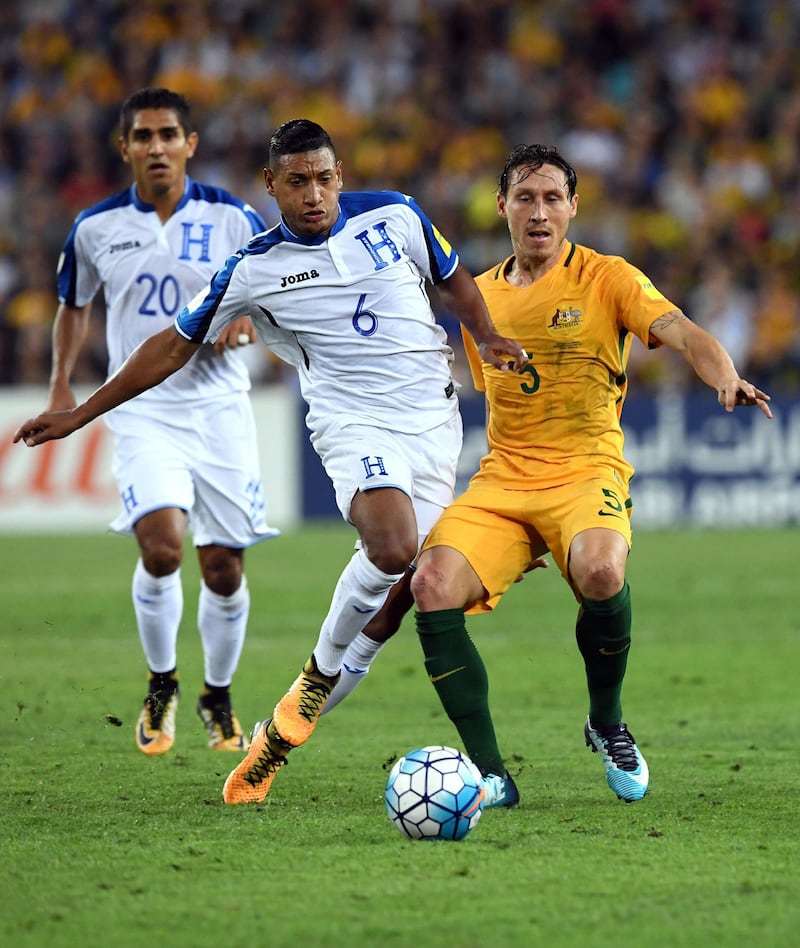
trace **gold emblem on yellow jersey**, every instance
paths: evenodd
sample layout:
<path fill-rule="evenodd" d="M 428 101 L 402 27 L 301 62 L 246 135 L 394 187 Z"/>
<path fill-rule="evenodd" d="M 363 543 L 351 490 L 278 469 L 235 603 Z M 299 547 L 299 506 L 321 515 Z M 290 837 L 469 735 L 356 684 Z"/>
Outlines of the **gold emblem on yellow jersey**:
<path fill-rule="evenodd" d="M 557 308 L 549 323 L 548 328 L 557 330 L 568 329 L 573 329 L 580 326 L 582 317 L 582 311 L 576 309 L 570 308 L 564 310 Z"/>

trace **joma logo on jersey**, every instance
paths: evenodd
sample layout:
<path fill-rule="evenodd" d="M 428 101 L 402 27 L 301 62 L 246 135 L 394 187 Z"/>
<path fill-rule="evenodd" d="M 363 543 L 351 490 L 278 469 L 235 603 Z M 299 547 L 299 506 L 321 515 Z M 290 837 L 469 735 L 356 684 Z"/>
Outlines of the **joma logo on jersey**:
<path fill-rule="evenodd" d="M 141 245 L 138 240 L 132 240 L 110 245 L 109 253 L 114 254 L 112 253 L 123 251 L 139 248 Z"/>
<path fill-rule="evenodd" d="M 310 271 L 306 271 L 299 273 L 282 277 L 281 280 L 280 287 L 283 288 L 305 282 L 309 280 L 319 278 L 320 274 L 317 270 L 313 269 Z"/>
<path fill-rule="evenodd" d="M 574 328 L 580 325 L 582 314 L 581 310 L 571 309 L 561 310 L 557 308 L 549 324 L 549 328 L 557 329 L 568 328 Z"/>

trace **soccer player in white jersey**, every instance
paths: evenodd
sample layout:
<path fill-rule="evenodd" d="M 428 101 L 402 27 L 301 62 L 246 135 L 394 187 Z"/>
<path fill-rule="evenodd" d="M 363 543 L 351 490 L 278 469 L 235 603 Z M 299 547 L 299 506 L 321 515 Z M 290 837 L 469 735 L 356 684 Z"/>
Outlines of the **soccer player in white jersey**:
<path fill-rule="evenodd" d="M 248 312 L 265 344 L 298 370 L 311 440 L 333 484 L 341 515 L 359 531 L 356 551 L 340 576 L 311 657 L 269 719 L 255 725 L 248 754 L 228 777 L 222 794 L 226 803 L 262 802 L 290 750 L 308 740 L 324 703 L 338 679 L 346 647 L 381 608 L 390 590 L 400 581 L 440 512 L 452 499 L 462 430 L 451 366 L 452 351 L 430 305 L 425 284 L 437 284 L 442 300 L 469 331 L 487 362 L 508 371 L 522 369 L 526 358 L 518 342 L 498 335 L 471 275 L 413 199 L 397 192 L 342 192 L 342 168 L 326 130 L 309 120 L 297 119 L 283 124 L 271 137 L 265 183 L 281 210 L 281 223 L 233 255 L 168 329 L 144 342 L 114 377 L 72 412 L 43 414 L 22 424 L 14 437 L 30 445 L 65 436 L 93 418 L 161 381 L 190 358 L 197 345 L 214 342 L 237 315 Z"/>
<path fill-rule="evenodd" d="M 226 327 L 215 343 L 198 346 L 195 357 L 166 381 L 106 416 L 115 444 L 113 466 L 124 508 L 110 529 L 135 536 L 140 554 L 133 574 L 132 597 L 140 637 L 149 670 L 148 690 L 136 728 L 136 745 L 147 755 L 162 755 L 173 746 L 178 695 L 177 636 L 184 608 L 180 570 L 185 530 L 191 528 L 202 574 L 197 617 L 204 655 L 205 684 L 197 706 L 211 749 L 241 751 L 248 745 L 231 705 L 230 688 L 245 638 L 250 599 L 243 567 L 243 549 L 275 533 L 266 524 L 248 372 L 236 347 L 256 337 L 250 320 L 239 318 Z M 103 288 L 110 376 L 141 342 L 172 323 L 177 313 L 200 290 L 231 253 L 267 226 L 254 209 L 225 191 L 193 181 L 185 169 L 199 142 L 185 97 L 164 88 L 146 88 L 132 95 L 121 108 L 119 146 L 123 160 L 131 166 L 134 184 L 80 213 L 67 238 L 58 266 L 59 305 L 55 319 L 49 410 L 70 409 L 76 404 L 69 381 L 87 332 L 93 297 Z"/>

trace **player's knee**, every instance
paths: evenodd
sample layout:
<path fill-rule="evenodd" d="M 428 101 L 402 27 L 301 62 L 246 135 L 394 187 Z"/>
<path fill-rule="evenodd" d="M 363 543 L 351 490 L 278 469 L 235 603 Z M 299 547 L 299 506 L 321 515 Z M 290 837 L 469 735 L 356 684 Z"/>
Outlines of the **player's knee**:
<path fill-rule="evenodd" d="M 624 584 L 625 578 L 624 567 L 611 561 L 596 561 L 585 565 L 579 572 L 579 576 L 572 573 L 580 594 L 586 598 L 597 600 L 603 600 L 608 599 L 620 592 Z"/>
<path fill-rule="evenodd" d="M 371 563 L 378 569 L 385 573 L 394 575 L 405 572 L 416 555 L 417 551 L 417 538 L 416 536 L 407 538 L 397 537 L 385 537 L 373 540 L 365 546 L 365 551 Z"/>
<path fill-rule="evenodd" d="M 444 573 L 430 560 L 424 560 L 417 566 L 411 581 L 411 591 L 418 609 L 424 612 L 460 607 L 462 603 L 458 602 Z"/>
<path fill-rule="evenodd" d="M 143 566 L 150 575 L 156 577 L 163 577 L 171 574 L 180 568 L 183 556 L 183 545 L 174 543 L 165 538 L 152 539 L 140 544 L 140 549 Z"/>
<path fill-rule="evenodd" d="M 199 551 L 201 570 L 205 585 L 213 592 L 218 595 L 227 597 L 233 595 L 241 584 L 243 572 L 243 558 L 240 551 L 227 549 L 222 547 L 210 548 L 206 547 Z"/>

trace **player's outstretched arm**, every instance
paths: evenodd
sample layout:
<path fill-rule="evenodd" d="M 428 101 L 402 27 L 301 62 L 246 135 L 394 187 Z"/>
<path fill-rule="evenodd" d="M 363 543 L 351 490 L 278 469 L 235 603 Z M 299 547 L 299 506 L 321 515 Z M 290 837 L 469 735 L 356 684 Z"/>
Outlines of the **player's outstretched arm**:
<path fill-rule="evenodd" d="M 14 434 L 13 443 L 23 441 L 29 447 L 65 437 L 101 415 L 158 384 L 186 364 L 197 349 L 197 345 L 186 340 L 171 326 L 143 341 L 115 373 L 83 403 L 68 411 L 45 412 L 22 423 Z"/>
<path fill-rule="evenodd" d="M 769 405 L 770 397 L 751 383 L 740 377 L 728 352 L 714 336 L 691 321 L 679 310 L 673 310 L 654 321 L 650 329 L 652 335 L 682 355 L 692 367 L 700 379 L 716 390 L 719 403 L 729 413 L 737 406 L 757 406 L 768 419 L 773 417 Z"/>
<path fill-rule="evenodd" d="M 517 340 L 499 336 L 473 277 L 463 265 L 459 264 L 453 274 L 446 280 L 437 285 L 443 301 L 450 311 L 456 315 L 478 345 L 482 358 L 487 362 L 504 371 L 519 370 L 527 363 L 528 357 Z"/>

